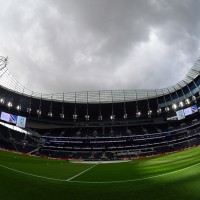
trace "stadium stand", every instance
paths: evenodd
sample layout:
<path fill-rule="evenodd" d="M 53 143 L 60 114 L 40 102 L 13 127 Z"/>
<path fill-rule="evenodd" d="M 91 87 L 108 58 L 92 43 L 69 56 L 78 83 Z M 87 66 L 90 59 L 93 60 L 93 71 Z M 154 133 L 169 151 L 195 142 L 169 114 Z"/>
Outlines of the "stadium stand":
<path fill-rule="evenodd" d="M 7 58 L 0 57 L 0 148 L 29 154 L 39 156 L 45 156 L 57 158 L 73 159 L 96 160 L 128 159 L 132 158 L 157 155 L 183 149 L 200 144 L 200 118 L 199 114 L 200 96 L 199 88 L 200 82 L 200 59 L 197 60 L 194 65 L 183 80 L 174 85 L 164 89 L 152 90 L 132 90 L 80 92 L 75 92 L 51 95 L 38 93 L 31 91 L 21 85 L 12 77 L 7 68 Z"/>

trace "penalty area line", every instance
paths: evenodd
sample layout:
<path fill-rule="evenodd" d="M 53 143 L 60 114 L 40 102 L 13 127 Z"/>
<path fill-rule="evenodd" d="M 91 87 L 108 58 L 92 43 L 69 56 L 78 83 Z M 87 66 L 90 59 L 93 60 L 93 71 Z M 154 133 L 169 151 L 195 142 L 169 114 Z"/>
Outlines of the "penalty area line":
<path fill-rule="evenodd" d="M 59 179 L 47 177 L 42 176 L 29 173 L 17 170 L 3 165 L 0 165 L 0 167 L 7 169 L 11 171 L 12 171 L 26 175 L 34 177 L 39 178 L 50 180 L 59 181 L 63 181 L 64 182 L 65 181 L 66 183 L 66 180 Z"/>
<path fill-rule="evenodd" d="M 184 171 L 193 167 L 200 165 L 200 163 L 199 163 L 192 165 L 188 167 L 183 168 L 181 169 L 166 173 L 158 175 L 141 178 L 135 179 L 126 180 L 116 181 L 105 181 L 97 182 L 93 181 L 95 182 L 90 181 L 92 182 L 86 181 L 69 181 L 75 183 L 80 183 L 95 184 L 105 184 L 116 183 L 120 183 L 133 182 L 145 180 L 152 179 L 160 177 L 162 177 L 176 173 L 182 171 Z"/>
<path fill-rule="evenodd" d="M 73 179 L 81 175 L 95 167 L 97 164 L 98 166 L 98 163 L 85 170 L 80 173 L 79 173 L 72 177 L 66 180 L 67 181 L 69 182 Z"/>
<path fill-rule="evenodd" d="M 93 168 L 98 164 L 96 164 L 87 169 L 66 180 L 53 178 L 42 176 L 29 173 L 18 170 L 2 165 L 0 165 L 0 167 L 7 169 L 11 171 L 12 171 L 26 175 L 34 177 L 39 178 L 50 180 L 56 181 L 67 182 L 71 182 L 69 181 L 77 177 Z"/>
<path fill-rule="evenodd" d="M 200 165 L 200 163 L 197 163 L 195 164 L 181 169 L 166 173 L 158 175 L 146 177 L 142 178 L 134 179 L 114 181 L 101 181 L 97 182 L 87 181 L 75 181 L 71 180 L 73 179 L 88 171 L 93 168 L 99 164 L 96 164 L 87 169 L 76 175 L 66 180 L 53 178 L 47 177 L 42 176 L 29 173 L 17 170 L 0 164 L 0 167 L 7 169 L 11 171 L 12 171 L 26 175 L 39 178 L 50 180 L 64 182 L 74 183 L 97 184 L 104 184 L 117 183 L 121 183 L 132 182 L 146 180 L 155 178 L 162 177 L 172 174 L 192 168 Z"/>

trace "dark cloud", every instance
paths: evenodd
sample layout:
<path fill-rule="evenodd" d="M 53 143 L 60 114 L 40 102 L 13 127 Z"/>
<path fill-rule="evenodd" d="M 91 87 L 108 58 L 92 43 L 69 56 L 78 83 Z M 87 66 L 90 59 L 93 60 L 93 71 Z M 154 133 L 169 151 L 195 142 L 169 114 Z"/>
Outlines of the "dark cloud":
<path fill-rule="evenodd" d="M 59 0 L 55 1 L 51 0 L 39 1 L 40 0 L 14 1 L 8 0 L 6 1 L 0 0 L 1 5 L 0 20 L 0 55 L 9 56 L 9 69 L 19 82 L 31 89 L 47 93 L 58 92 L 112 89 L 120 89 L 159 88 L 166 87 L 182 79 L 190 68 L 199 55 L 200 47 L 199 36 L 200 38 L 200 14 L 198 10 L 200 6 L 200 1 L 196 0 L 122 0 L 83 0 Z"/>

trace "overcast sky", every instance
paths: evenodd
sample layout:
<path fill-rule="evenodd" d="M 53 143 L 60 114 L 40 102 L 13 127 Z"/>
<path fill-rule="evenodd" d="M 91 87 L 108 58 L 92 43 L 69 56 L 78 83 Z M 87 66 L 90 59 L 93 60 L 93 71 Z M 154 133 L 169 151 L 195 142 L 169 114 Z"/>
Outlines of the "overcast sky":
<path fill-rule="evenodd" d="M 122 89 L 150 89 L 166 87 L 171 85 L 181 80 L 192 66 L 200 54 L 200 0 L 41 0 L 0 0 L 0 55 L 9 57 L 9 70 L 20 83 L 32 90 L 46 93 L 76 91 Z"/>

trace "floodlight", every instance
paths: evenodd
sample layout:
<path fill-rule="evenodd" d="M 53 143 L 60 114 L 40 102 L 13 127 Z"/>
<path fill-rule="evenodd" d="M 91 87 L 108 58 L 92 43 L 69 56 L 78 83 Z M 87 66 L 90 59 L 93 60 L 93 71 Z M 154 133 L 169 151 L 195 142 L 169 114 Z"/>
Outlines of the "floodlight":
<path fill-rule="evenodd" d="M 39 108 L 37 111 L 38 116 L 42 115 L 41 114 L 41 110 Z"/>
<path fill-rule="evenodd" d="M 86 122 L 87 121 L 89 121 L 89 117 L 91 117 L 89 115 L 85 115 Z"/>
<path fill-rule="evenodd" d="M 165 107 L 165 111 L 168 112 L 170 111 L 170 108 L 169 107 Z"/>
<path fill-rule="evenodd" d="M 62 119 L 64 119 L 64 114 L 62 112 L 60 115 L 61 120 Z"/>
<path fill-rule="evenodd" d="M 177 109 L 177 105 L 175 103 L 172 105 L 172 109 L 175 110 Z"/>
<path fill-rule="evenodd" d="M 115 115 L 111 115 L 110 118 L 111 120 L 115 120 Z"/>
<path fill-rule="evenodd" d="M 179 101 L 179 107 L 181 107 L 181 109 L 184 105 L 185 104 L 181 101 L 180 103 Z"/>
<path fill-rule="evenodd" d="M 125 118 L 123 119 L 127 119 L 127 114 L 125 113 L 123 117 Z"/>
<path fill-rule="evenodd" d="M 158 115 L 159 114 L 162 112 L 161 108 L 158 108 L 157 111 Z"/>
<path fill-rule="evenodd" d="M 13 106 L 12 103 L 13 102 L 8 102 L 7 106 L 9 107 L 7 108 L 11 108 Z"/>
<path fill-rule="evenodd" d="M 196 102 L 196 96 L 192 96 L 192 100 Z"/>
<path fill-rule="evenodd" d="M 185 101 L 186 105 L 189 105 L 190 104 L 190 100 L 187 98 Z"/>
<path fill-rule="evenodd" d="M 102 115 L 99 115 L 98 118 L 99 121 L 103 120 L 102 119 Z"/>
<path fill-rule="evenodd" d="M 78 116 L 76 115 L 78 114 L 74 114 L 73 117 L 74 120 L 76 120 Z"/>
<path fill-rule="evenodd" d="M 27 108 L 27 111 L 30 115 L 31 111 L 31 108 Z"/>
<path fill-rule="evenodd" d="M 21 111 L 21 106 L 19 105 L 15 108 L 19 111 Z"/>
<path fill-rule="evenodd" d="M 48 113 L 48 117 L 53 117 L 53 113 L 51 111 L 49 112 Z"/>
<path fill-rule="evenodd" d="M 141 112 L 139 111 L 137 112 L 136 113 L 136 117 L 139 118 L 141 116 Z"/>
<path fill-rule="evenodd" d="M 2 97 L 0 100 L 1 105 L 2 103 L 3 105 L 5 101 Z"/>
<path fill-rule="evenodd" d="M 152 114 L 152 110 L 148 110 L 148 117 L 151 117 Z"/>

